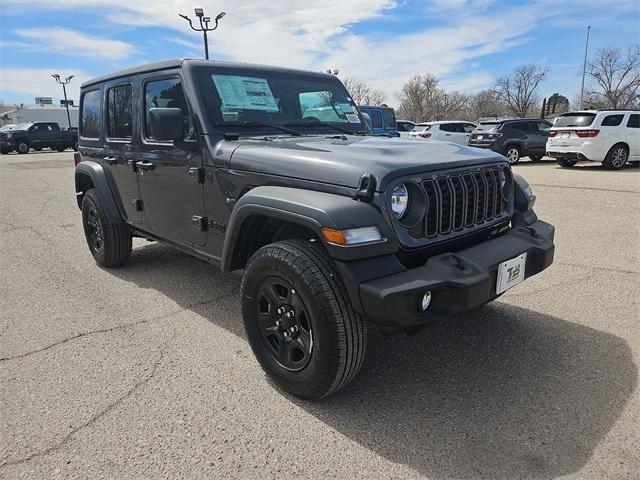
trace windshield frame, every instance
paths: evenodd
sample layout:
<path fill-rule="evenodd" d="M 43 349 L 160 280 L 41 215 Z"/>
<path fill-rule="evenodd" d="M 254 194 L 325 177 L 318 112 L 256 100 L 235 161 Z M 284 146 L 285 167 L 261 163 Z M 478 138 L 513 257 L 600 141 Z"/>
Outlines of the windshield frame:
<path fill-rule="evenodd" d="M 291 122 L 304 122 L 302 116 L 296 117 L 292 115 L 275 119 L 269 118 L 238 128 L 239 122 L 227 120 L 229 124 L 225 125 L 224 114 L 221 108 L 221 97 L 212 75 L 266 78 L 272 91 L 272 95 L 280 102 L 278 93 L 289 92 L 282 86 L 288 84 L 301 86 L 305 83 L 325 87 L 330 91 L 343 94 L 343 98 L 334 103 L 349 103 L 352 108 L 352 114 L 357 116 L 359 123 L 346 122 L 336 122 L 324 120 L 320 123 L 300 128 L 299 133 L 304 136 L 326 135 L 336 132 L 330 125 L 334 125 L 347 130 L 354 135 L 368 134 L 368 127 L 351 96 L 337 77 L 319 73 L 248 65 L 201 65 L 193 66 L 192 76 L 196 100 L 204 114 L 203 118 L 210 133 L 222 135 L 257 136 L 266 136 L 270 137 L 289 134 L 264 125 L 267 123 L 284 127 Z M 287 105 L 291 114 L 295 110 L 290 110 L 296 95 L 295 90 L 288 98 L 281 94 L 286 104 L 277 103 L 282 112 L 286 112 Z M 299 90 L 298 95 L 303 92 L 312 92 L 321 90 Z M 293 130 L 299 130 L 294 127 L 288 127 Z M 346 102 L 339 101 L 346 98 Z"/>

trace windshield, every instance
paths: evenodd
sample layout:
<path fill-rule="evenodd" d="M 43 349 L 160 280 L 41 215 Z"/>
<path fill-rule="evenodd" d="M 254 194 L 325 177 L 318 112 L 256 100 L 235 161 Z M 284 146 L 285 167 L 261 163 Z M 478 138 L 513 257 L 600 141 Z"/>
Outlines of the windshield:
<path fill-rule="evenodd" d="M 219 128 L 236 133 L 239 125 L 245 127 L 241 131 L 260 130 L 277 130 L 267 125 L 282 126 L 305 133 L 320 131 L 335 130 L 321 123 L 328 123 L 354 133 L 366 131 L 366 127 L 357 112 L 355 104 L 341 82 L 335 77 L 307 73 L 261 69 L 218 67 L 200 67 L 195 72 L 198 85 L 210 120 Z"/>
<path fill-rule="evenodd" d="M 557 127 L 578 127 L 587 126 L 591 125 L 596 115 L 595 113 L 576 112 L 576 113 L 563 114 L 562 116 L 558 117 L 554 126 Z"/>

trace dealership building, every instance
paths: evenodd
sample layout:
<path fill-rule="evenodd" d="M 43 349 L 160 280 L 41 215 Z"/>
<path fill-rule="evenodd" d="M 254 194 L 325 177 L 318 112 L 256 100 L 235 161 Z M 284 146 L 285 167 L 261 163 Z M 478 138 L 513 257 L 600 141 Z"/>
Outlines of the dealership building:
<path fill-rule="evenodd" d="M 37 97 L 34 104 L 8 104 L 0 105 L 0 126 L 25 122 L 56 122 L 63 128 L 68 127 L 67 111 L 64 105 L 57 105 L 53 104 L 51 97 Z M 74 105 L 72 100 L 70 100 L 69 113 L 72 127 L 78 127 L 78 107 Z"/>

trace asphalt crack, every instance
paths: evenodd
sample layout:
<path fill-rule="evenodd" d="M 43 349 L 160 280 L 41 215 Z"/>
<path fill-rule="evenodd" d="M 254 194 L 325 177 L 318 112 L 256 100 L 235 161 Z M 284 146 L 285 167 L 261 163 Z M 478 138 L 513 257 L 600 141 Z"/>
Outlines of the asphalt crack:
<path fill-rule="evenodd" d="M 155 317 L 121 325 L 117 325 L 112 327 L 80 333 L 63 339 L 41 348 L 20 354 L 3 357 L 0 358 L 0 362 L 18 359 L 49 350 L 77 339 L 92 335 L 127 329 L 132 327 L 151 322 L 162 320 L 187 310 L 191 310 L 197 307 L 214 303 L 228 297 L 235 295 L 236 292 L 232 291 L 213 299 L 194 303 L 174 311 Z"/>
<path fill-rule="evenodd" d="M 16 460 L 0 464 L 0 469 L 12 466 L 16 466 L 28 462 L 33 459 L 39 457 L 49 454 L 65 445 L 75 434 L 93 424 L 113 410 L 124 401 L 135 393 L 139 389 L 153 379 L 160 365 L 164 358 L 164 353 L 168 340 L 167 340 L 160 345 L 157 358 L 152 365 L 150 373 L 146 377 L 135 383 L 131 389 L 91 417 L 88 421 L 73 429 L 63 437 L 60 441 L 44 450 L 30 454 L 29 456 Z"/>
<path fill-rule="evenodd" d="M 593 187 L 580 186 L 560 185 L 552 184 L 534 183 L 530 183 L 531 186 L 539 187 L 560 188 L 587 190 L 607 192 L 623 193 L 627 193 L 636 194 L 640 193 L 639 191 L 631 190 L 614 189 Z"/>

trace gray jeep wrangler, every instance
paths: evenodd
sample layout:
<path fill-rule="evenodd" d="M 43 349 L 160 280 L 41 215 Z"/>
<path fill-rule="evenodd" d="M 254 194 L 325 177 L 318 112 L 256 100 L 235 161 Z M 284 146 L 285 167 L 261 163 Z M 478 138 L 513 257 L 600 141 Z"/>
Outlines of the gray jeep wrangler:
<path fill-rule="evenodd" d="M 75 186 L 87 242 L 95 261 L 105 267 L 118 267 L 130 258 L 133 236 L 156 240 L 220 266 L 223 271 L 245 269 L 241 289 L 242 312 L 248 340 L 263 369 L 279 387 L 302 398 L 316 399 L 335 393 L 353 378 L 364 361 L 368 322 L 388 333 L 415 331 L 453 313 L 465 311 L 484 304 L 552 264 L 554 227 L 538 219 L 532 208 L 536 198 L 523 178 L 513 175 L 508 161 L 497 153 L 453 144 L 371 136 L 359 110 L 341 82 L 335 76 L 296 70 L 200 60 L 172 60 L 118 72 L 86 82 L 81 88 L 79 152 L 76 157 Z"/>

